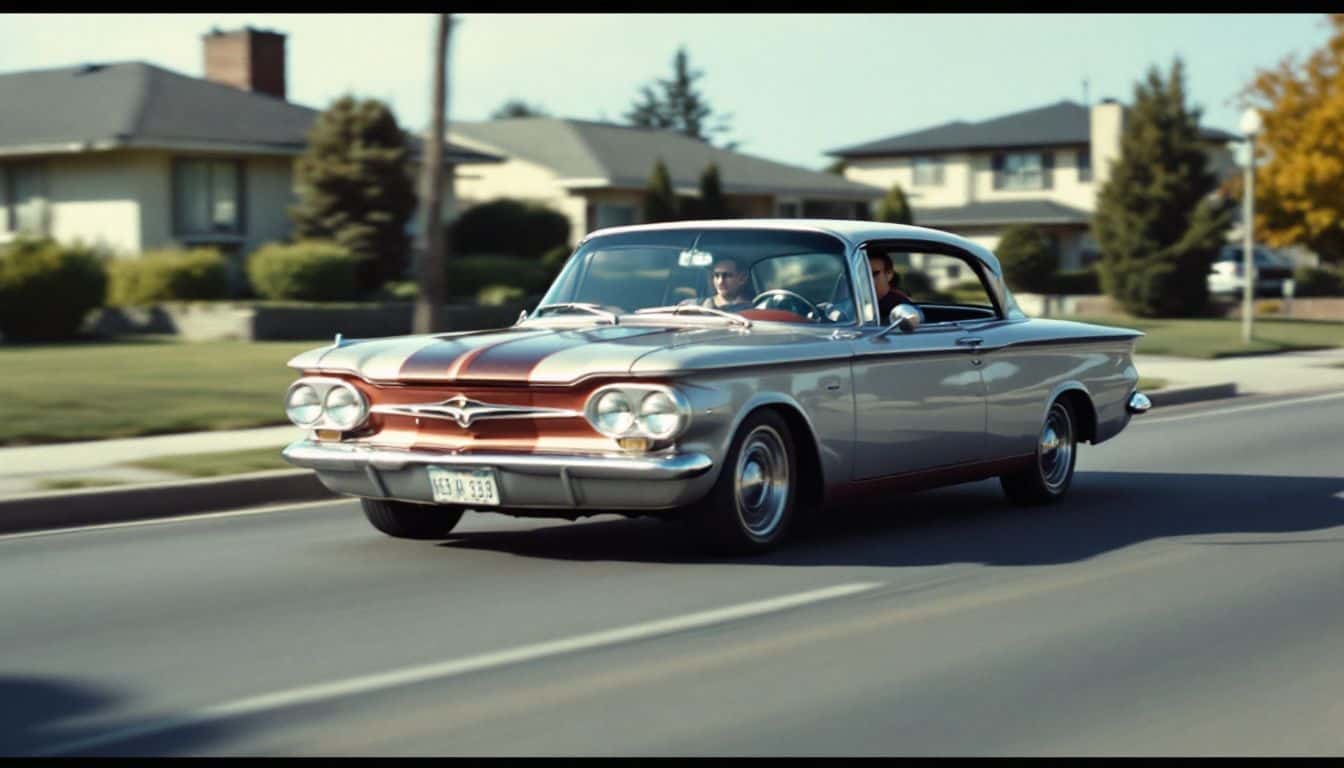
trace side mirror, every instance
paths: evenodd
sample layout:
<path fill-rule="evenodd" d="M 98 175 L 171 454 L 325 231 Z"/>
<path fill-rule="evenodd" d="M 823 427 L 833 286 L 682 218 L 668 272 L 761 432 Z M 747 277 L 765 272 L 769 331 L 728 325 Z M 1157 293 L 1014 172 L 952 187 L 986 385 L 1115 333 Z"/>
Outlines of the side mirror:
<path fill-rule="evenodd" d="M 923 320 L 922 312 L 915 305 L 907 303 L 900 303 L 890 311 L 888 319 L 889 326 L 878 335 L 884 336 L 894 330 L 898 330 L 904 333 L 909 333 L 914 331 L 919 327 Z"/>

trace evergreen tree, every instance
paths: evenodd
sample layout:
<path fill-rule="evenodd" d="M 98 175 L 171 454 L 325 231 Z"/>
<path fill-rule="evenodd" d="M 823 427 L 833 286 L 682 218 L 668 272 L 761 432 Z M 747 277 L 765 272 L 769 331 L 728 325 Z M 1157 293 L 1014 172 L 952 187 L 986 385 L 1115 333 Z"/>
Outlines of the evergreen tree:
<path fill-rule="evenodd" d="M 891 188 L 877 206 L 876 220 L 882 222 L 904 224 L 913 224 L 913 214 L 902 188 L 894 182 Z"/>
<path fill-rule="evenodd" d="M 709 143 L 712 136 L 728 132 L 731 115 L 718 115 L 714 126 L 708 123 L 714 111 L 694 84 L 704 75 L 703 70 L 690 70 L 686 48 L 678 48 L 673 61 L 673 75 L 671 79 L 659 79 L 653 84 L 642 86 L 639 97 L 625 117 L 630 124 L 643 127 L 675 130 L 689 137 Z M 724 148 L 733 149 L 738 146 L 738 142 L 726 142 Z"/>
<path fill-rule="evenodd" d="M 1053 278 L 1058 269 L 1058 253 L 1053 242 L 1040 229 L 1031 225 L 1020 224 L 1006 228 L 994 252 L 1001 265 L 1005 281 L 1011 290 L 1029 293 L 1051 293 Z"/>
<path fill-rule="evenodd" d="M 409 164 L 410 153 L 406 137 L 391 110 L 379 100 L 358 100 L 348 95 L 338 99 L 318 117 L 308 135 L 308 145 L 296 164 L 297 203 L 289 209 L 296 239 L 330 239 L 346 247 L 360 259 L 358 280 L 361 290 L 374 290 L 387 280 L 399 277 L 406 267 L 410 244 L 406 226 L 416 207 L 416 194 Z"/>
<path fill-rule="evenodd" d="M 645 193 L 643 216 L 645 223 L 652 223 L 677 220 L 678 216 L 678 208 L 677 199 L 671 183 L 670 176 L 663 160 L 659 157 L 652 171 Z"/>
<path fill-rule="evenodd" d="M 1145 80 L 1135 84 L 1133 106 L 1126 117 L 1119 158 L 1112 164 L 1110 178 L 1100 191 L 1092 228 L 1102 254 L 1099 270 L 1103 289 L 1129 312 L 1144 316 L 1191 316 L 1201 314 L 1207 303 L 1206 277 L 1219 247 L 1223 244 L 1231 213 L 1226 204 L 1211 196 L 1218 186 L 1215 176 L 1207 170 L 1207 158 L 1199 140 L 1199 108 L 1187 108 L 1182 61 L 1177 57 L 1165 82 L 1158 68 L 1151 68 Z"/>
<path fill-rule="evenodd" d="M 723 193 L 717 164 L 711 163 L 705 168 L 700 177 L 699 184 L 698 218 L 714 219 L 731 218 L 731 214 Z"/>

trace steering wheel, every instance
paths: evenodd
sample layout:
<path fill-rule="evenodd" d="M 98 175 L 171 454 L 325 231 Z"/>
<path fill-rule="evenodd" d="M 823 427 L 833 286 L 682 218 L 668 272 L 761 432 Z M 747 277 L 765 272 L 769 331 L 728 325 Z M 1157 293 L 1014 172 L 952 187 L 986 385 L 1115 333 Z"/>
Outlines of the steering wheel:
<path fill-rule="evenodd" d="M 818 321 L 823 315 L 822 311 L 814 304 L 802 296 L 786 289 L 771 289 L 758 294 L 751 302 L 753 306 L 762 309 L 782 308 L 804 317 L 809 320 Z M 800 312 L 793 308 L 784 305 L 788 303 L 801 304 L 806 311 Z"/>

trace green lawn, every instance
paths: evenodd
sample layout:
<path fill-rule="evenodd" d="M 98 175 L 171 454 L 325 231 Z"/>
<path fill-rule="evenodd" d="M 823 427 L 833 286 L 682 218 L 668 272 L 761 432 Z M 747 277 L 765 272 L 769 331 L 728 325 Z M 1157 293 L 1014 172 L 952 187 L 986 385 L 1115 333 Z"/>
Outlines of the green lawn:
<path fill-rule="evenodd" d="M 1148 377 L 1140 376 L 1137 385 L 1138 390 L 1144 392 L 1149 392 L 1161 389 L 1165 387 L 1167 383 L 1166 379 L 1154 377 Z"/>
<path fill-rule="evenodd" d="M 110 478 L 90 477 L 68 477 L 55 479 L 42 479 L 38 481 L 39 490 L 67 490 L 126 484 L 125 481 Z"/>
<path fill-rule="evenodd" d="M 191 477 L 209 477 L 277 469 L 294 469 L 280 455 L 283 445 L 266 448 L 226 452 L 178 455 L 138 461 L 130 464 L 131 466 L 174 473 Z"/>
<path fill-rule="evenodd" d="M 1344 323 L 1300 320 L 1254 320 L 1253 339 L 1249 346 L 1241 342 L 1241 321 L 1236 319 L 1152 319 L 1121 316 L 1077 316 L 1062 319 L 1133 328 L 1148 334 L 1137 343 L 1136 352 L 1140 354 L 1158 354 L 1200 358 L 1214 358 L 1344 346 Z"/>
<path fill-rule="evenodd" d="M 282 401 L 285 389 L 297 376 L 285 363 L 301 351 L 321 346 L 321 342 L 208 342 L 188 343 L 160 340 L 0 346 L 0 445 L 31 444 L 286 424 Z"/>

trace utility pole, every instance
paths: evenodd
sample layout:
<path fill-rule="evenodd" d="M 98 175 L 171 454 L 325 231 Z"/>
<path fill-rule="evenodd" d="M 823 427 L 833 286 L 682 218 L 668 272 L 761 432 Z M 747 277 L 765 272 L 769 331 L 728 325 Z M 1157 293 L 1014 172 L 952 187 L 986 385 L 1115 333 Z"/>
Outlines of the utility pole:
<path fill-rule="evenodd" d="M 448 42 L 451 19 L 451 14 L 438 14 L 435 40 L 432 125 L 423 155 L 426 196 L 423 239 L 424 251 L 419 265 L 418 278 L 419 291 L 415 308 L 413 331 L 420 334 L 436 332 L 441 329 L 440 312 L 445 299 L 445 279 L 447 251 L 441 220 L 442 196 L 444 175 L 443 156 L 446 133 L 446 99 Z"/>
<path fill-rule="evenodd" d="M 1243 343 L 1249 345 L 1252 339 L 1254 306 L 1253 297 L 1256 280 L 1256 271 L 1253 257 L 1254 239 L 1253 217 L 1254 213 L 1254 185 L 1255 139 L 1263 123 L 1258 112 L 1252 108 L 1245 111 L 1239 124 L 1245 137 L 1247 154 L 1243 198 L 1243 270 L 1242 335 Z"/>

